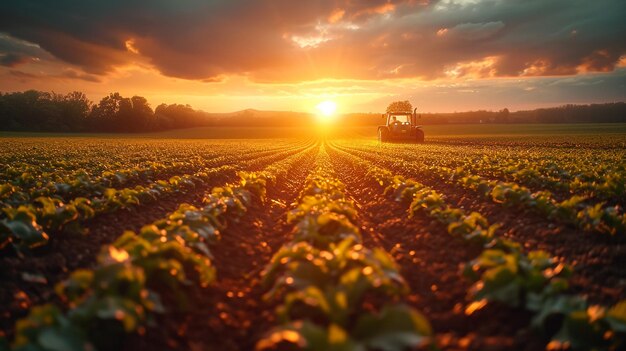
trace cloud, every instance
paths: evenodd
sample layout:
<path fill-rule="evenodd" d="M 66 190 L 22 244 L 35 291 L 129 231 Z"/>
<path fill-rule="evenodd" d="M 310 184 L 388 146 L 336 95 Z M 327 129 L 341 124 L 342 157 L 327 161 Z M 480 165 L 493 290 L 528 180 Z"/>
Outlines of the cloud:
<path fill-rule="evenodd" d="M 88 74 L 84 73 L 74 70 L 70 69 L 65 69 L 62 73 L 55 76 L 56 77 L 60 78 L 77 79 L 87 81 L 87 82 L 98 83 L 102 81 L 97 75 Z"/>
<path fill-rule="evenodd" d="M 9 75 L 19 79 L 22 81 L 29 81 L 36 80 L 43 81 L 52 79 L 55 80 L 81 80 L 86 82 L 97 83 L 103 81 L 98 76 L 84 73 L 71 69 L 66 69 L 59 73 L 33 73 L 25 71 L 17 70 L 12 70 L 8 71 Z"/>
<path fill-rule="evenodd" d="M 565 77 L 531 77 L 521 80 L 514 78 L 507 78 L 472 80 L 443 84 L 430 82 L 420 85 L 414 84 L 410 87 L 393 87 L 389 92 L 393 94 L 393 100 L 409 100 L 422 112 L 445 112 L 475 110 L 498 110 L 506 107 L 512 110 L 531 109 L 542 107 L 550 107 L 568 104 L 582 104 L 624 101 L 626 97 L 626 69 L 617 69 L 613 74 L 593 73 L 584 75 Z M 352 109 L 363 111 L 378 111 L 383 110 L 391 100 L 388 95 L 356 106 Z"/>
<path fill-rule="evenodd" d="M 34 74 L 21 71 L 17 70 L 10 70 L 9 73 L 10 75 L 22 80 L 28 80 L 35 79 L 39 78 L 39 76 Z"/>
<path fill-rule="evenodd" d="M 0 54 L 0 65 L 13 68 L 25 63 L 29 62 L 29 57 L 14 53 L 3 53 L 5 54 Z"/>
<path fill-rule="evenodd" d="M 626 23 L 622 17 L 626 10 L 626 2 L 619 0 L 594 1 L 580 0 L 511 0 L 447 0 L 437 1 L 397 0 L 321 0 L 317 1 L 267 0 L 250 1 L 154 0 L 92 2 L 29 0 L 0 3 L 0 31 L 31 46 L 38 54 L 3 49 L 0 34 L 1 63 L 14 65 L 27 62 L 25 58 L 45 53 L 91 75 L 108 75 L 118 67 L 142 60 L 167 76 L 205 81 L 222 81 L 226 76 L 242 75 L 258 82 L 302 81 L 329 78 L 346 79 L 502 77 L 565 75 L 613 71 L 626 53 Z"/>
<path fill-rule="evenodd" d="M 449 29 L 445 28 L 440 36 L 444 35 L 447 37 L 452 37 L 461 40 L 466 40 L 471 41 L 476 40 L 487 39 L 500 31 L 504 27 L 504 23 L 500 21 L 495 22 L 479 23 L 465 23 L 459 24 Z M 439 29 L 438 33 L 443 30 Z"/>
<path fill-rule="evenodd" d="M 40 48 L 38 45 L 31 43 L 0 33 L 0 65 L 6 67 L 13 68 L 32 62 L 37 62 L 43 59 L 52 59 L 51 55 Z"/>

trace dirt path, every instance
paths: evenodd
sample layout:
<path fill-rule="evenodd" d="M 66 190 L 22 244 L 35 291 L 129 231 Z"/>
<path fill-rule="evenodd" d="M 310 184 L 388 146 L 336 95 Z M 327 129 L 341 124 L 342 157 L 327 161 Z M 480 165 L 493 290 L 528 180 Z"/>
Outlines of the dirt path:
<path fill-rule="evenodd" d="M 368 161 L 376 161 L 381 167 L 408 178 L 413 178 L 446 196 L 447 202 L 465 210 L 479 212 L 492 223 L 502 223 L 500 234 L 522 243 L 527 250 L 545 250 L 553 256 L 559 257 L 573 266 L 575 270 L 572 280 L 571 292 L 587 296 L 592 303 L 599 303 L 612 305 L 626 297 L 626 270 L 621 267 L 626 267 L 626 243 L 623 238 L 613 238 L 601 234 L 584 232 L 563 224 L 557 224 L 534 212 L 494 203 L 480 196 L 475 192 L 453 184 L 449 184 L 426 173 L 420 173 L 394 165 L 390 158 L 384 158 L 372 154 L 371 157 L 361 157 Z"/>
<path fill-rule="evenodd" d="M 372 145 L 347 145 L 343 143 L 334 143 L 335 147 L 348 151 L 366 152 L 375 155 L 388 156 L 393 155 L 395 160 L 402 160 L 417 165 L 426 165 L 430 166 L 437 165 L 454 169 L 458 167 L 467 166 L 474 159 L 481 159 L 487 155 L 489 149 L 482 152 L 474 150 L 472 156 L 462 155 L 452 157 L 454 146 L 444 149 L 432 149 L 436 147 L 430 143 L 421 145 L 391 144 L 380 147 L 372 147 Z M 569 199 L 575 194 L 587 197 L 586 203 L 590 204 L 603 203 L 622 206 L 626 204 L 625 200 L 618 196 L 603 198 L 594 197 L 593 194 L 579 190 L 574 193 L 562 187 L 549 183 L 557 180 L 553 177 L 542 175 L 537 178 L 517 180 L 511 175 L 507 175 L 505 169 L 509 166 L 505 163 L 498 166 L 492 164 L 488 167 L 469 167 L 468 171 L 472 173 L 493 181 L 512 182 L 527 188 L 532 192 L 543 191 L 550 191 L 554 200 L 561 201 Z M 510 150 L 509 154 L 505 153 L 499 156 L 506 159 L 525 150 L 523 148 L 518 150 Z M 573 170 L 561 169 L 566 172 L 576 173 Z M 571 179 L 561 181 L 569 183 L 574 180 Z M 490 147 L 482 144 L 482 149 Z M 467 147 L 461 151 L 468 152 Z M 463 146 L 456 147 L 459 151 Z M 602 182 L 600 176 L 597 181 Z M 532 163 L 536 161 L 528 160 Z"/>
<path fill-rule="evenodd" d="M 473 350 L 530 350 L 544 342 L 537 338 L 528 340 L 528 333 L 521 333 L 529 323 L 529 316 L 524 312 L 501 306 L 489 306 L 469 316 L 464 314 L 467 293 L 470 283 L 460 275 L 460 266 L 477 256 L 482 249 L 478 246 L 470 246 L 465 242 L 448 234 L 444 226 L 420 213 L 409 220 L 406 206 L 383 196 L 381 187 L 375 182 L 366 180 L 365 175 L 366 170 L 360 168 L 336 151 L 331 149 L 329 151 L 338 175 L 358 204 L 362 229 L 392 255 L 401 268 L 401 273 L 409 285 L 411 293 L 407 298 L 408 303 L 425 314 L 431 322 L 436 333 L 439 346 L 446 350 L 468 349 Z"/>
<path fill-rule="evenodd" d="M 260 273 L 276 251 L 288 240 L 292 227 L 285 222 L 287 212 L 299 193 L 306 177 L 312 169 L 316 152 L 316 148 L 292 166 L 287 176 L 277 180 L 277 185 L 268 187 L 268 201 L 265 205 L 257 203 L 250 207 L 248 213 L 237 222 L 229 223 L 221 241 L 213 250 L 215 257 L 214 261 L 218 274 L 218 280 L 207 289 L 194 288 L 194 294 L 190 303 L 194 310 L 177 313 L 169 313 L 158 320 L 158 328 L 148 331 L 147 337 L 132 337 L 127 346 L 127 350 L 142 349 L 162 349 L 166 348 L 176 350 L 252 350 L 257 340 L 274 325 L 274 307 L 261 300 L 265 290 L 260 283 Z"/>
<path fill-rule="evenodd" d="M 0 257 L 0 278 L 4 283 L 0 287 L 0 301 L 7 301 L 0 306 L 0 329 L 10 336 L 16 320 L 25 316 L 31 306 L 55 300 L 54 286 L 76 269 L 92 267 L 102 246 L 111 243 L 126 230 L 138 231 L 143 226 L 164 217 L 184 203 L 200 206 L 207 191 L 215 187 L 236 179 L 236 171 L 217 175 L 209 182 L 202 184 L 191 191 L 169 195 L 153 203 L 137 207 L 130 210 L 122 210 L 98 216 L 84 225 L 89 231 L 88 236 L 72 235 L 50 235 L 54 239 L 41 251 L 23 259 L 12 255 Z M 281 152 L 276 155 L 255 160 L 242 168 L 251 171 L 258 171 L 277 161 L 306 150 L 302 147 L 288 152 Z M 24 273 L 39 277 L 39 279 L 24 279 Z"/>

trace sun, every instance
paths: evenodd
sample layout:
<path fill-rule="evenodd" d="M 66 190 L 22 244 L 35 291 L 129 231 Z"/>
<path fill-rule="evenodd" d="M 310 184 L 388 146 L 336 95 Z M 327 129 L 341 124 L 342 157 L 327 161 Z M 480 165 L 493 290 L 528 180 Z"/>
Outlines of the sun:
<path fill-rule="evenodd" d="M 337 108 L 337 106 L 335 102 L 328 100 L 326 100 L 316 105 L 316 107 L 319 112 L 320 119 L 328 121 L 329 120 L 333 117 Z"/>

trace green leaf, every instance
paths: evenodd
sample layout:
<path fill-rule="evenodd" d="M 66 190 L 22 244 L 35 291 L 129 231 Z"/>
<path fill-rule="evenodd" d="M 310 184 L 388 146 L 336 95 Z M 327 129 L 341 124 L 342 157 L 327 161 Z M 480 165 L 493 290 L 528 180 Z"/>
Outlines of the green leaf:
<path fill-rule="evenodd" d="M 81 269 L 73 272 L 68 279 L 57 284 L 55 288 L 56 293 L 64 300 L 74 305 L 78 303 L 84 299 L 85 295 L 89 290 L 93 283 L 94 275 L 92 270 Z"/>
<path fill-rule="evenodd" d="M 256 344 L 256 351 L 267 350 L 282 350 L 337 351 L 365 351 L 365 348 L 351 340 L 345 330 L 339 326 L 332 324 L 326 328 L 314 324 L 308 321 L 297 321 L 283 327 L 277 328 L 271 331 Z"/>
<path fill-rule="evenodd" d="M 87 344 L 80 330 L 70 325 L 53 329 L 51 328 L 45 329 L 38 335 L 38 343 L 43 346 L 46 350 L 55 351 L 83 351 L 87 349 Z"/>
<path fill-rule="evenodd" d="M 8 236 L 10 236 L 14 246 L 19 251 L 26 249 L 32 249 L 47 244 L 49 237 L 43 230 L 34 220 L 34 216 L 29 212 L 22 212 L 21 207 L 12 220 L 0 220 L 0 233 L 4 235 L 6 239 L 2 240 L 4 241 L 8 240 Z"/>
<path fill-rule="evenodd" d="M 367 314 L 362 316 L 358 321 L 352 333 L 353 338 L 365 346 L 366 349 L 372 349 L 388 351 L 401 351 L 422 345 L 427 342 L 432 334 L 432 329 L 426 318 L 417 312 L 406 306 L 399 305 L 387 306 L 378 314 Z"/>
<path fill-rule="evenodd" d="M 603 336 L 605 331 L 599 323 L 595 323 L 591 320 L 587 310 L 580 310 L 572 312 L 567 315 L 560 331 L 554 336 L 553 340 L 570 346 L 574 350 L 595 350 L 604 349 L 606 345 L 606 341 Z"/>
<path fill-rule="evenodd" d="M 39 351 L 43 350 L 56 351 L 81 351 L 92 350 L 95 348 L 88 341 L 82 324 L 75 324 L 62 313 L 57 306 L 49 304 L 33 307 L 27 317 L 20 320 L 16 323 L 15 334 L 15 338 L 13 346 L 13 350 L 18 351 Z"/>
<path fill-rule="evenodd" d="M 626 300 L 623 300 L 615 305 L 607 312 L 606 317 L 607 322 L 610 324 L 612 330 L 616 332 L 622 333 L 626 333 Z"/>

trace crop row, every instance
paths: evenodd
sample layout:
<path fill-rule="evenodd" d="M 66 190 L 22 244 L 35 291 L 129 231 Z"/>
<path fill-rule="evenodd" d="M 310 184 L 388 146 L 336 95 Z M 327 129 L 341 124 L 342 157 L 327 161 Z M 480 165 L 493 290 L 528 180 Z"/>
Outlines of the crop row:
<path fill-rule="evenodd" d="M 564 171 L 557 168 L 557 164 L 552 160 L 544 160 L 536 163 L 527 161 L 521 157 L 503 162 L 494 163 L 490 158 L 485 157 L 464 163 L 462 168 L 466 171 L 483 175 L 488 174 L 531 187 L 554 189 L 565 193 L 603 200 L 623 199 L 626 194 L 626 170 L 623 164 L 614 166 L 609 171 L 603 167 L 591 170 L 587 169 L 579 169 L 575 171 Z M 571 163 L 578 164 L 573 159 Z"/>
<path fill-rule="evenodd" d="M 156 181 L 147 186 L 138 186 L 134 188 L 117 189 L 109 188 L 105 190 L 103 195 L 88 199 L 80 197 L 67 202 L 51 197 L 38 197 L 32 203 L 15 207 L 6 207 L 2 209 L 8 218 L 0 220 L 0 249 L 7 246 L 11 246 L 20 254 L 47 244 L 50 238 L 50 233 L 66 232 L 81 233 L 85 231 L 81 223 L 103 213 L 109 213 L 122 209 L 130 209 L 146 203 L 156 202 L 170 194 L 180 192 L 184 193 L 192 190 L 196 187 L 219 176 L 236 173 L 236 168 L 232 166 L 222 166 L 215 168 L 204 169 L 194 174 L 173 177 L 166 181 Z M 293 154 L 304 152 L 302 148 L 288 150 L 252 160 L 250 164 L 260 164 L 264 162 L 272 162 Z"/>
<path fill-rule="evenodd" d="M 71 179 L 80 174 L 85 173 L 92 177 L 96 177 L 107 171 L 148 166 L 156 160 L 167 165 L 179 162 L 178 160 L 190 161 L 200 163 L 222 155 L 236 154 L 240 151 L 277 151 L 283 148 L 303 146 L 309 141 L 264 141 L 252 142 L 200 141 L 178 140 L 173 141 L 141 139 L 126 140 L 112 139 L 78 139 L 74 140 L 49 138 L 35 139 L 5 139 L 0 147 L 0 182 L 17 183 L 25 183 L 20 178 L 24 175 L 25 179 L 32 177 L 35 181 L 48 179 L 55 181 L 62 178 Z"/>
<path fill-rule="evenodd" d="M 128 230 L 112 244 L 103 247 L 94 270 L 81 269 L 72 273 L 68 279 L 58 284 L 55 290 L 64 307 L 51 304 L 33 307 L 28 316 L 16 323 L 15 337 L 11 346 L 12 350 L 71 350 L 118 349 L 125 333 L 144 333 L 147 326 L 154 322 L 155 315 L 165 313 L 169 309 L 188 310 L 188 286 L 208 287 L 215 279 L 216 271 L 212 264 L 211 250 L 219 241 L 229 221 L 243 216 L 252 201 L 264 201 L 267 185 L 286 175 L 290 167 L 301 158 L 302 154 L 295 154 L 269 166 L 259 172 L 239 172 L 239 181 L 212 189 L 205 197 L 203 207 L 199 208 L 184 204 L 165 218 L 143 227 L 138 234 Z"/>
<path fill-rule="evenodd" d="M 80 196 L 91 196 L 102 195 L 107 188 L 119 187 L 132 182 L 168 178 L 164 175 L 180 173 L 193 173 L 208 168 L 250 159 L 266 156 L 289 149 L 289 147 L 277 149 L 252 151 L 245 154 L 237 154 L 233 152 L 214 155 L 210 158 L 197 158 L 187 159 L 182 162 L 148 162 L 144 165 L 121 168 L 116 168 L 93 177 L 84 170 L 79 170 L 68 175 L 56 173 L 34 174 L 30 172 L 23 172 L 15 177 L 12 181 L 0 185 L 0 206 L 3 207 L 8 205 L 15 206 L 27 203 L 38 197 L 55 197 L 62 201 L 71 199 Z"/>
<path fill-rule="evenodd" d="M 554 199 L 551 193 L 547 191 L 533 192 L 529 189 L 516 183 L 486 179 L 478 175 L 468 173 L 461 168 L 454 169 L 442 166 L 422 164 L 395 159 L 391 156 L 384 155 L 374 155 L 370 153 L 338 147 L 338 149 L 376 161 L 383 162 L 395 169 L 402 169 L 417 173 L 426 173 L 440 180 L 458 185 L 465 189 L 472 191 L 495 203 L 507 206 L 515 206 L 532 210 L 550 219 L 557 220 L 577 227 L 583 230 L 622 235 L 626 233 L 626 215 L 620 206 L 605 206 L 604 203 L 590 204 L 585 203 L 585 198 L 576 195 L 560 202 Z"/>
<path fill-rule="evenodd" d="M 377 349 L 390 351 L 403 350 L 423 344 L 429 340 L 431 329 L 428 322 L 421 314 L 406 306 L 396 302 L 408 289 L 393 260 L 384 250 L 377 248 L 370 250 L 364 246 L 356 223 L 357 213 L 353 203 L 345 196 L 345 186 L 334 178 L 330 171 L 330 164 L 325 150 L 320 150 L 318 157 L 318 169 L 308 177 L 296 208 L 288 213 L 288 222 L 294 225 L 293 238 L 276 253 L 263 272 L 263 280 L 269 290 L 264 299 L 271 301 L 279 301 L 278 316 L 282 324 L 269 331 L 266 336 L 257 343 L 257 350 L 276 349 L 289 345 L 306 350 L 354 350 Z"/>
<path fill-rule="evenodd" d="M 400 202 L 408 204 L 409 218 L 421 212 L 444 225 L 450 235 L 482 245 L 483 249 L 479 256 L 466 264 L 462 274 L 474 282 L 467 296 L 473 301 L 466 308 L 465 313 L 470 314 L 493 302 L 525 309 L 533 313 L 532 326 L 551 337 L 550 349 L 569 348 L 576 350 L 616 350 L 626 346 L 626 301 L 620 302 L 611 308 L 589 304 L 580 296 L 566 295 L 571 269 L 544 251 L 533 251 L 525 253 L 520 244 L 511 240 L 500 238 L 495 235 L 498 225 L 489 223 L 487 219 L 477 212 L 468 213 L 447 203 L 443 195 L 415 180 L 393 175 L 390 171 L 376 167 L 369 162 L 344 152 L 344 156 L 360 166 L 369 170 L 367 177 L 381 185 L 385 194 Z"/>
<path fill-rule="evenodd" d="M 380 149 L 381 153 L 390 154 L 408 161 L 445 167 L 455 169 L 461 166 L 466 171 L 490 178 L 512 181 L 531 187 L 556 190 L 560 193 L 586 196 L 613 201 L 623 198 L 626 193 L 625 185 L 626 179 L 626 164 L 621 156 L 612 152 L 593 150 L 581 150 L 574 153 L 550 149 L 488 148 L 479 148 L 479 152 L 469 147 L 462 148 L 438 145 L 419 145 L 419 147 L 410 147 L 393 145 L 375 146 L 371 145 L 357 146 L 350 146 L 365 152 Z"/>

